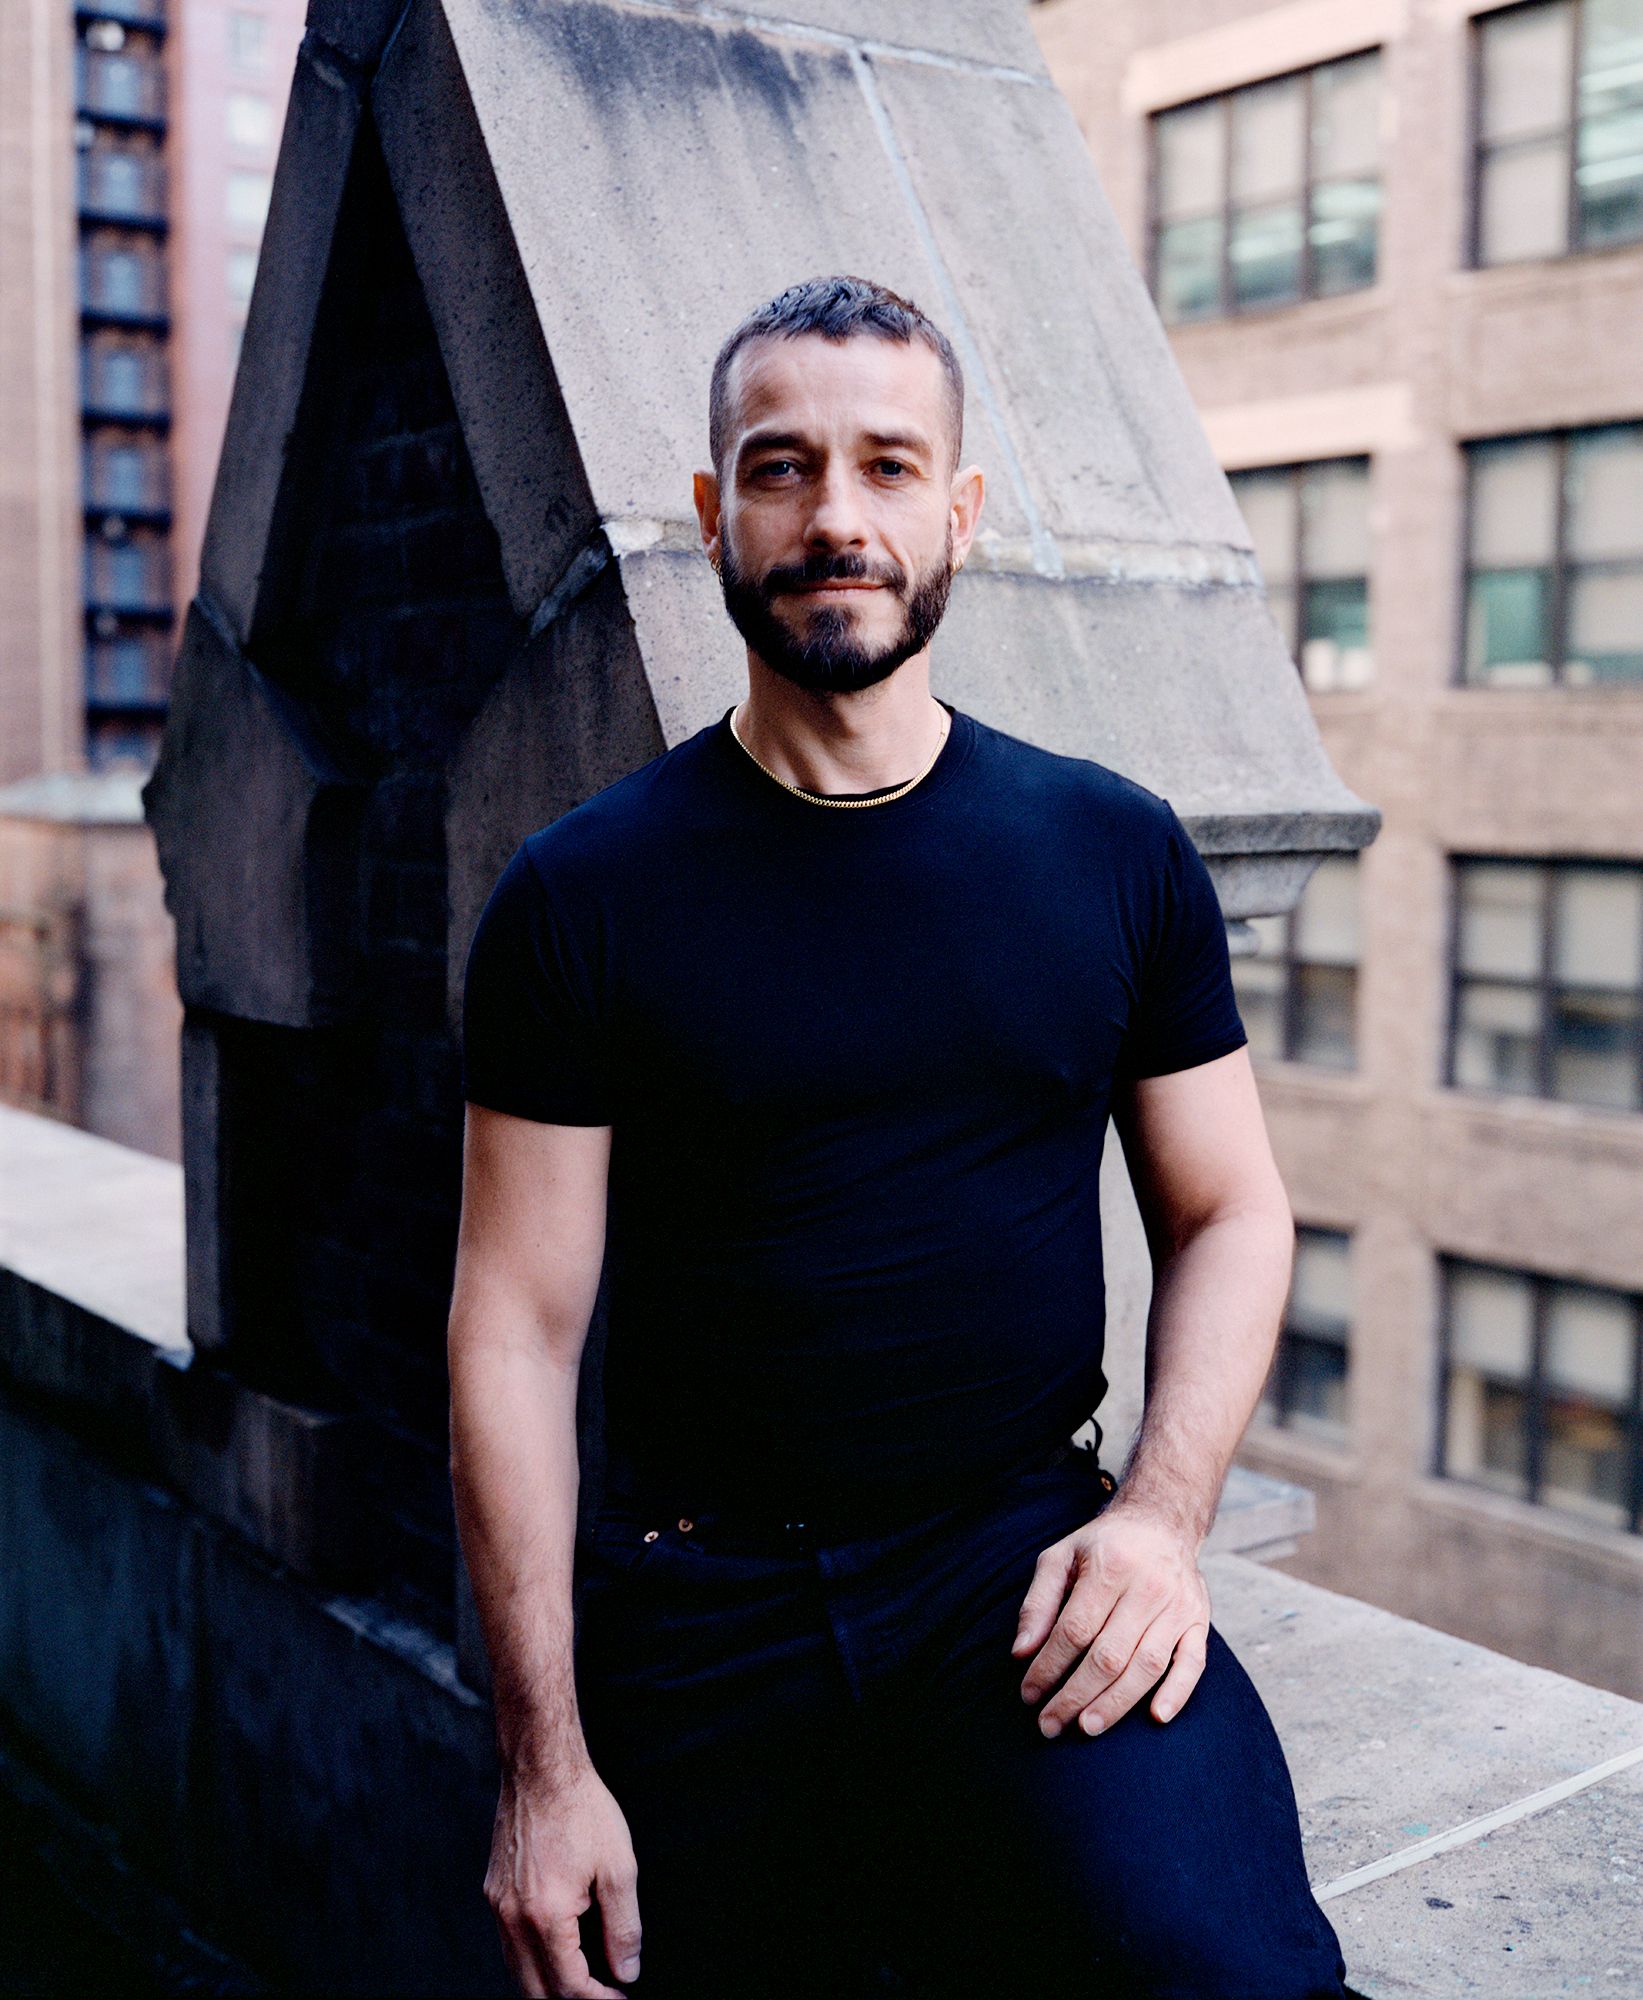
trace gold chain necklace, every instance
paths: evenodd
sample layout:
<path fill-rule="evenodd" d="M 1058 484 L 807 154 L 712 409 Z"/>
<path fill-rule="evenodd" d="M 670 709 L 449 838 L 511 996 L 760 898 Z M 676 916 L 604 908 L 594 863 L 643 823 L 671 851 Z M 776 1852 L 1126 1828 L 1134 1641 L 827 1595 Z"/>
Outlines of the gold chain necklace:
<path fill-rule="evenodd" d="M 864 808 L 890 802 L 905 795 L 926 776 L 940 755 L 949 731 L 948 717 L 944 708 L 942 729 L 934 753 L 922 771 L 900 786 L 873 798 L 845 799 L 816 794 L 791 784 L 761 762 L 741 738 L 735 724 L 735 709 L 730 714 L 730 730 L 734 739 L 758 767 L 785 789 L 812 804 L 848 809 Z"/>

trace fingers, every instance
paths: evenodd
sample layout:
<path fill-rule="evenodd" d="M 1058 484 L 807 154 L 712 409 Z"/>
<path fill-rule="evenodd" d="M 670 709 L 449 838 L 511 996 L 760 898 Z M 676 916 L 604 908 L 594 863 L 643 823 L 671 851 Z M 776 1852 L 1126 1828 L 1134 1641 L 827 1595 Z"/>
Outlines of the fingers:
<path fill-rule="evenodd" d="M 1039 1645 L 1021 1685 L 1022 1700 L 1031 1703 L 1058 1684 L 1070 1667 L 1083 1658 L 1101 1630 L 1118 1593 L 1115 1584 L 1102 1582 L 1085 1570 L 1057 1614 L 1053 1608 L 1032 1643 Z M 1055 1585 L 1058 1605 L 1066 1576 L 1063 1568 L 1061 1581 Z M 1011 1651 L 1026 1647 L 1025 1632 Z M 1037 1571 L 1029 1597 L 1040 1586 Z"/>
<path fill-rule="evenodd" d="M 637 1892 L 637 1869 L 632 1863 L 621 1872 L 601 1877 L 597 1884 L 606 1958 L 616 1977 L 625 1983 L 632 1983 L 639 1976 L 640 1962 L 641 1928 Z"/>
<path fill-rule="evenodd" d="M 1042 1551 L 1036 1561 L 1033 1577 L 1022 1603 L 1018 1623 L 1018 1632 L 1010 1650 L 1020 1657 L 1038 1648 L 1051 1630 L 1065 1595 L 1068 1576 L 1072 1568 L 1074 1553 L 1070 1545 L 1056 1544 Z"/>
<path fill-rule="evenodd" d="M 593 1977 L 581 1948 L 579 1926 L 573 1915 L 567 1920 L 559 1920 L 541 1932 L 542 1953 L 550 1982 L 546 1991 L 557 2000 L 626 2000 L 619 1988 L 608 1986 Z"/>
<path fill-rule="evenodd" d="M 1151 1704 L 1151 1712 L 1160 1723 L 1166 1722 L 1179 1711 L 1197 1684 L 1205 1665 L 1207 1645 L 1207 1627 L 1200 1624 L 1189 1628 L 1178 1642 L 1170 1671 L 1157 1691 Z"/>
<path fill-rule="evenodd" d="M 1134 1584 L 1118 1601 L 1083 1652 L 1073 1672 L 1043 1708 L 1039 1725 L 1046 1735 L 1055 1735 L 1122 1677 L 1163 1648 L 1148 1686 L 1167 1668 L 1174 1638 L 1189 1614 L 1178 1609 L 1175 1630 L 1166 1631 L 1169 1593 L 1158 1581 Z M 1077 1592 L 1066 1607 L 1069 1614 L 1075 1610 Z M 1090 1620 L 1075 1621 L 1075 1630 L 1082 1631 Z"/>
<path fill-rule="evenodd" d="M 593 1978 L 582 1950 L 576 1916 L 543 1922 L 517 1904 L 507 1900 L 495 1909 L 507 1966 L 525 2000 L 626 2000 L 619 1990 Z"/>

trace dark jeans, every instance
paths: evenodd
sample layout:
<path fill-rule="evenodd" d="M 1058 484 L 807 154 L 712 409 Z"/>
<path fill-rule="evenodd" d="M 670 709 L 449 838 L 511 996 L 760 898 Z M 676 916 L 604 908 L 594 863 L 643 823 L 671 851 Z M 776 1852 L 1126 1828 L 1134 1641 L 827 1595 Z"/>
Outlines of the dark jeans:
<path fill-rule="evenodd" d="M 851 2000 L 870 1993 L 1006 2000 L 1068 1995 L 1084 2000 L 1340 2000 L 1345 1975 L 1336 1935 L 1308 1888 L 1291 1779 L 1269 1716 L 1243 1668 L 1212 1626 L 1204 1675 L 1173 1721 L 1157 1724 L 1141 1701 L 1104 1735 L 1043 1737 L 1018 1688 L 1028 1665 L 1009 1652 L 1037 1552 L 1098 1512 L 1107 1499 L 1092 1452 L 1079 1451 L 908 1527 L 843 1541 L 811 1528 L 753 1538 L 726 1517 L 665 1515 L 614 1497 L 599 1511 L 583 1559 L 577 1686 L 592 1759 L 626 1814 L 637 1854 L 644 2000 Z M 593 1910 L 582 1923 L 592 1962 L 608 1978 Z"/>

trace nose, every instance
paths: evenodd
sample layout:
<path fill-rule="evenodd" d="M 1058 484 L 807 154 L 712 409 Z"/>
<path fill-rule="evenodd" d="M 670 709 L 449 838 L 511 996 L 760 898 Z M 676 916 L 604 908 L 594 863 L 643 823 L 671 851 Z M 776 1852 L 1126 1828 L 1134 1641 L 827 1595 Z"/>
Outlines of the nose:
<path fill-rule="evenodd" d="M 847 465 L 835 461 L 829 463 L 812 488 L 812 504 L 805 532 L 805 544 L 808 551 L 820 552 L 862 547 L 866 540 L 866 526 L 862 512 L 858 487 Z"/>

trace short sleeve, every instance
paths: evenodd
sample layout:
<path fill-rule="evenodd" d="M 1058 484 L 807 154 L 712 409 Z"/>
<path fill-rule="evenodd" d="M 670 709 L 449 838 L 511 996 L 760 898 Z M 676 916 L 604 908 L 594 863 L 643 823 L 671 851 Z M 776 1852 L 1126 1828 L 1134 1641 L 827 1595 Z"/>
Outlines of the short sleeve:
<path fill-rule="evenodd" d="M 576 949 L 566 916 L 521 844 L 495 883 L 476 928 L 466 961 L 462 1029 L 463 1097 L 474 1103 L 535 1121 L 573 1125 L 605 1125 L 613 1122 L 606 1052 L 583 957 Z"/>
<path fill-rule="evenodd" d="M 1136 1003 L 1119 1056 L 1119 1074 L 1134 1078 L 1163 1074 L 1202 1064 L 1245 1045 L 1248 1039 L 1234 996 L 1225 921 L 1209 870 L 1180 819 L 1166 800 L 1168 819 L 1151 945 L 1138 972 Z"/>

